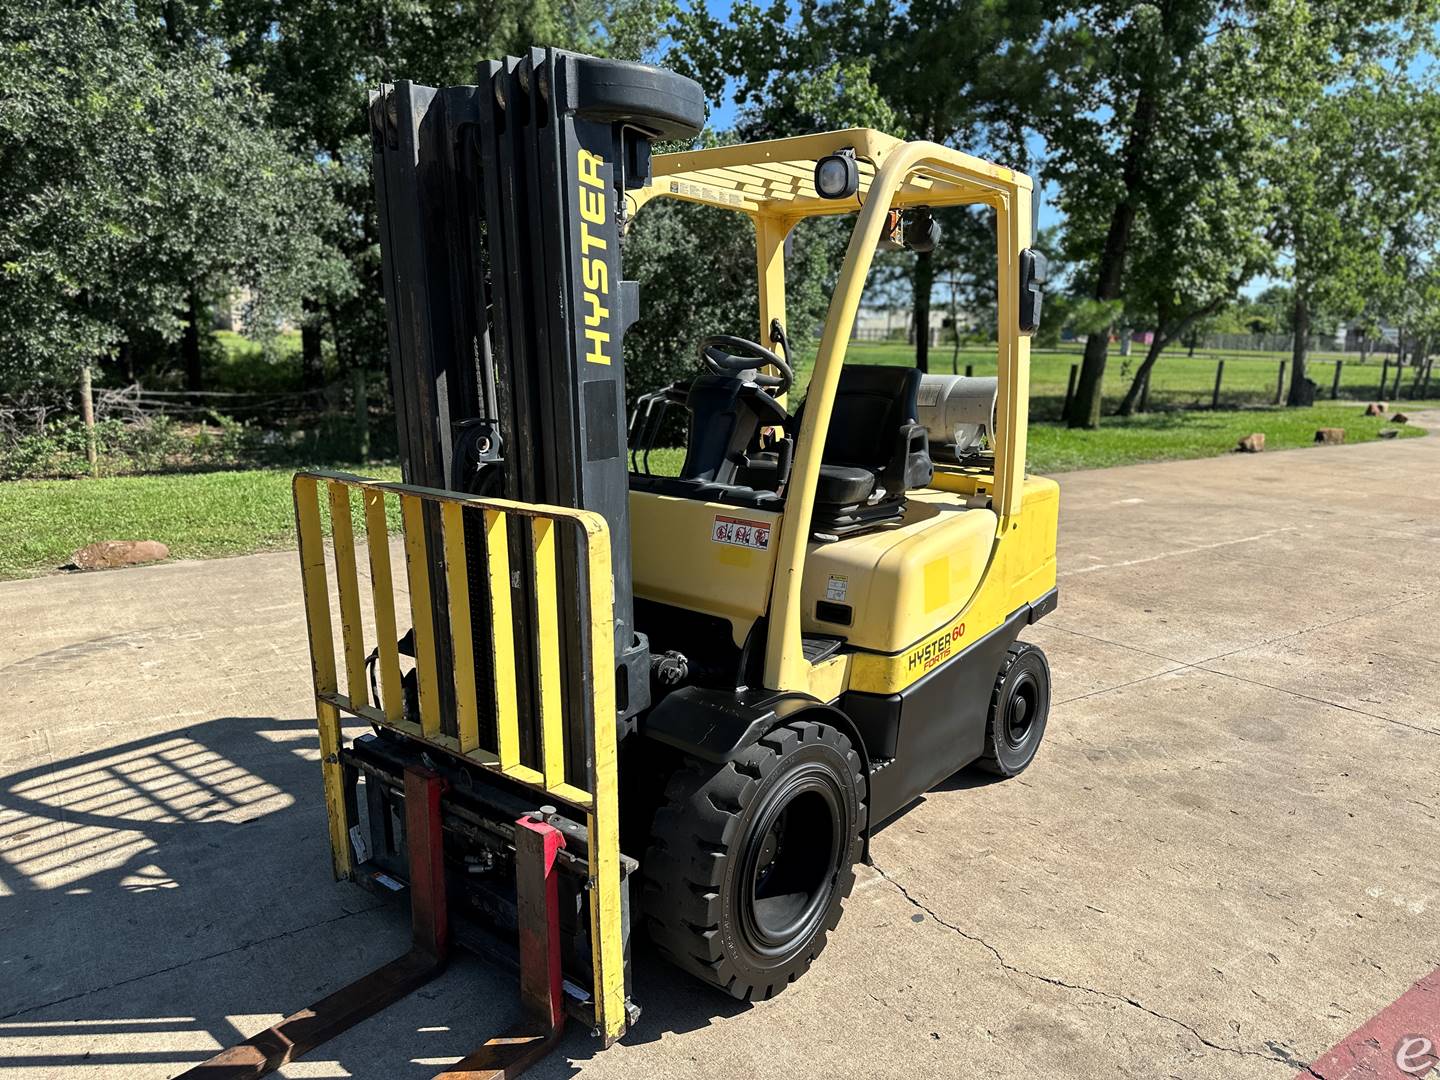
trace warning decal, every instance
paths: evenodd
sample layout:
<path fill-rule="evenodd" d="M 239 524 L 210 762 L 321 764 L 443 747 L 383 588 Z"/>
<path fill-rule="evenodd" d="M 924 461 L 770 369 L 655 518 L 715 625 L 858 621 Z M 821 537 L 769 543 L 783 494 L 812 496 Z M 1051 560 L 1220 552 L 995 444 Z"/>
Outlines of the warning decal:
<path fill-rule="evenodd" d="M 768 548 L 771 529 L 771 522 L 760 521 L 717 515 L 714 520 L 712 540 L 719 543 L 761 550 Z"/>

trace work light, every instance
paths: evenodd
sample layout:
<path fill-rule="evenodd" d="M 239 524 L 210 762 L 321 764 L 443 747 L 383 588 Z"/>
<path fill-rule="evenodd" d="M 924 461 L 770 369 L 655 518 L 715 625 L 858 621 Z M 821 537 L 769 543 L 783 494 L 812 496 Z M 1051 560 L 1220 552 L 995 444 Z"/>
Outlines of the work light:
<path fill-rule="evenodd" d="M 827 199 L 839 199 L 851 197 L 857 192 L 859 179 L 858 168 L 853 148 L 847 148 L 821 158 L 816 163 L 814 175 L 814 185 L 819 197 Z"/>

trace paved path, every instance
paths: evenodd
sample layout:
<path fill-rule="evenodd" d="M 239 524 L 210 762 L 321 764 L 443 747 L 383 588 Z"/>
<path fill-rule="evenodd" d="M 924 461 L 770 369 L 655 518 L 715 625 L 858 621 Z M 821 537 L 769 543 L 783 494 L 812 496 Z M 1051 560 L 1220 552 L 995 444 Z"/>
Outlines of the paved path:
<path fill-rule="evenodd" d="M 1007 784 L 959 775 L 878 836 L 836 937 L 812 974 L 777 1000 L 754 1008 L 729 1002 L 642 956 L 636 990 L 646 1016 L 627 1042 L 599 1056 L 579 1032 L 534 1075 L 541 1077 L 1290 1077 L 1440 965 L 1440 589 L 1440 437 L 1069 474 L 1063 478 L 1061 609 L 1028 635 L 1050 652 L 1057 691 L 1048 740 L 1031 771 Z M 0 1060 L 6 1078 L 168 1076 L 403 949 L 406 920 L 328 874 L 295 560 L 286 553 L 0 584 L 5 738 L 0 745 Z M 477 963 L 463 959 L 436 984 L 286 1071 L 289 1077 L 425 1078 L 510 1022 L 514 989 Z"/>

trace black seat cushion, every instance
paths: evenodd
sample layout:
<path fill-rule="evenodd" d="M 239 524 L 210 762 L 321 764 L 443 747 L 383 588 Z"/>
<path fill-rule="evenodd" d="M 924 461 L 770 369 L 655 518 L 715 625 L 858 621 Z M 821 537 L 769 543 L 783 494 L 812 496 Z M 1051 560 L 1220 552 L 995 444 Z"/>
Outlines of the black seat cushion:
<path fill-rule="evenodd" d="M 822 464 L 816 488 L 815 500 L 817 504 L 853 505 L 869 498 L 876 486 L 876 475 L 867 469 L 851 466 Z"/>
<path fill-rule="evenodd" d="M 869 498 L 875 488 L 876 478 L 874 472 L 860 467 L 822 464 L 816 488 L 816 503 L 849 505 L 861 502 Z M 776 454 L 764 452 L 750 456 L 740 476 L 742 482 L 753 489 L 774 491 L 778 482 L 778 460 Z"/>

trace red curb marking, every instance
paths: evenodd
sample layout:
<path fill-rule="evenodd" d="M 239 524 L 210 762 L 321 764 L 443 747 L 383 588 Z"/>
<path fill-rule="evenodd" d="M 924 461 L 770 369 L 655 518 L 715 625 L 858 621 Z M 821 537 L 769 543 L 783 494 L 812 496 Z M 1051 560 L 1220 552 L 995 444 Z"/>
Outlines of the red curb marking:
<path fill-rule="evenodd" d="M 1313 1080 L 1317 1076 L 1325 1080 L 1427 1080 L 1440 1074 L 1440 968 L 1418 981 L 1406 992 L 1303 1071 L 1297 1074 L 1297 1080 Z"/>

